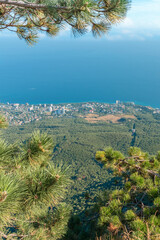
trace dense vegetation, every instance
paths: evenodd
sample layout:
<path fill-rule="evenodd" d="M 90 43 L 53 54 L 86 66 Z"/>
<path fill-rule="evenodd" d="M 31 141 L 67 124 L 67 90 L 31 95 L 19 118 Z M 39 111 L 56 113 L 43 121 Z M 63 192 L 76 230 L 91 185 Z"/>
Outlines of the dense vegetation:
<path fill-rule="evenodd" d="M 18 144 L 9 144 L 1 139 L 0 142 L 0 239 L 24 239 L 28 240 L 33 239 L 33 240 L 58 239 L 66 232 L 67 224 L 70 214 L 69 206 L 62 202 L 62 200 L 66 191 L 66 187 L 70 181 L 66 173 L 66 169 L 54 164 L 50 159 L 53 149 L 53 139 L 46 134 L 42 134 L 38 131 L 33 133 L 32 137 L 19 147 Z M 4 117 L 0 117 L 0 128 L 5 127 L 6 125 Z"/>
<path fill-rule="evenodd" d="M 54 148 L 53 157 L 54 164 L 61 162 L 63 164 L 70 165 L 70 174 L 72 181 L 71 185 L 68 188 L 68 192 L 66 202 L 72 206 L 74 214 L 79 214 L 70 218 L 68 232 L 64 239 L 95 239 L 96 235 L 99 236 L 104 232 L 103 226 L 106 230 L 109 223 L 109 221 L 99 225 L 100 221 L 98 217 L 105 204 L 108 200 L 105 194 L 102 197 L 98 196 L 101 191 L 105 189 L 112 191 L 117 187 L 122 187 L 124 182 L 110 171 L 106 171 L 102 164 L 97 162 L 95 159 L 96 150 L 102 151 L 107 146 L 111 146 L 115 149 L 122 152 L 122 154 L 126 156 L 130 147 L 141 147 L 143 151 L 147 151 L 151 155 L 156 154 L 160 147 L 160 126 L 159 115 L 153 114 L 150 111 L 146 112 L 138 113 L 137 112 L 136 119 L 121 121 L 118 123 L 106 123 L 104 122 L 90 123 L 83 119 L 78 117 L 68 118 L 44 118 L 43 120 L 22 126 L 14 126 L 2 131 L 1 130 L 2 137 L 11 142 L 19 141 L 23 142 L 34 130 L 38 129 L 43 132 L 44 131 L 51 135 L 56 143 Z M 137 133 L 133 135 L 132 130 L 134 127 Z M 122 234 L 119 230 L 115 233 Z M 95 202 L 99 203 L 95 206 Z M 148 161 L 152 158 L 147 158 Z M 107 192 L 107 196 L 110 196 Z"/>
<path fill-rule="evenodd" d="M 38 129 L 49 134 L 53 137 L 55 144 L 53 156 L 53 161 L 56 163 L 60 161 L 69 165 L 72 178 L 74 182 L 69 193 L 69 197 L 75 204 L 76 209 L 81 211 L 86 205 L 84 204 L 85 200 L 84 193 L 88 190 L 93 197 L 97 191 L 110 185 L 110 181 L 112 176 L 105 171 L 100 164 L 95 161 L 95 154 L 97 150 L 103 149 L 107 146 L 111 146 L 115 149 L 120 151 L 125 155 L 128 151 L 129 147 L 132 146 L 132 141 L 134 136 L 132 136 L 132 129 L 135 122 L 136 136 L 134 146 L 141 147 L 143 151 L 147 151 L 151 154 L 155 154 L 160 148 L 160 122 L 155 115 L 148 113 L 142 113 L 137 116 L 137 120 L 126 120 L 125 122 L 116 124 L 110 123 L 100 122 L 92 124 L 80 118 L 58 118 L 50 119 L 46 118 L 43 120 L 22 126 L 18 126 L 10 127 L 3 132 L 3 137 L 8 141 L 14 142 L 17 141 L 23 141 L 28 138 L 33 131 L 34 130 Z"/>
<path fill-rule="evenodd" d="M 106 236 L 110 236 L 114 239 L 125 239 L 156 240 L 160 239 L 160 198 L 159 194 L 160 180 L 160 152 L 155 156 L 150 156 L 146 153 L 142 152 L 140 148 L 134 147 L 129 148 L 129 157 L 125 157 L 121 152 L 115 151 L 111 148 L 108 148 L 104 151 L 100 151 L 96 153 L 96 159 L 102 162 L 107 169 L 112 169 L 114 175 L 121 177 L 122 186 L 112 191 L 105 195 L 104 204 L 99 210 L 98 222 L 98 226 Z"/>

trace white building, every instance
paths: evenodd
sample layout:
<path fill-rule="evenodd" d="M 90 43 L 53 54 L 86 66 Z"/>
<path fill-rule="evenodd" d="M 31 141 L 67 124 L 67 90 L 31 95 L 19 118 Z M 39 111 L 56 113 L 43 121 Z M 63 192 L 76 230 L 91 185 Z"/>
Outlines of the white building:
<path fill-rule="evenodd" d="M 47 110 L 48 112 L 52 112 L 53 111 L 52 107 L 48 107 Z"/>

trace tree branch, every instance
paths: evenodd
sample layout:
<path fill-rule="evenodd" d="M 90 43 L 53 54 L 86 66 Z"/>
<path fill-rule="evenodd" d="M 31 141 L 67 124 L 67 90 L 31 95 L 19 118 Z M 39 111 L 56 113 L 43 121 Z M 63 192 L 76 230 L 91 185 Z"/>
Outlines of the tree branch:
<path fill-rule="evenodd" d="M 69 8 L 60 6 L 48 6 L 44 4 L 29 3 L 29 2 L 9 0 L 0 0 L 0 4 L 2 4 L 14 6 L 25 8 L 38 9 L 47 9 L 47 7 L 49 7 L 59 10 L 69 10 Z"/>
<path fill-rule="evenodd" d="M 137 165 L 133 165 L 135 166 L 131 166 L 137 169 L 138 170 L 145 171 L 149 174 L 153 176 L 158 176 L 156 177 L 160 178 L 160 176 L 157 172 L 151 171 L 153 170 L 144 169 L 141 167 Z M 133 158 L 135 157 L 129 157 L 131 158 L 127 158 L 120 160 L 120 161 L 128 165 L 130 165 L 128 161 L 127 163 L 127 159 Z"/>

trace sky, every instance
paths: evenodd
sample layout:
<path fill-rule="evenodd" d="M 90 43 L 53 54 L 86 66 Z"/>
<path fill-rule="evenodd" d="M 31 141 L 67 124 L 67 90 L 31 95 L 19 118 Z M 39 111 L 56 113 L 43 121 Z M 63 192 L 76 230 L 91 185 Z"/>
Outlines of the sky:
<path fill-rule="evenodd" d="M 126 19 L 119 25 L 113 28 L 113 29 L 109 37 L 110 40 L 137 40 L 141 41 L 158 39 L 159 41 L 160 33 L 160 1 L 158 0 L 134 0 L 133 2 L 132 0 L 131 8 L 128 13 Z"/>
<path fill-rule="evenodd" d="M 91 34 L 75 39 L 68 28 L 60 33 L 58 37 L 54 38 L 49 38 L 48 36 L 41 34 L 39 41 L 35 46 L 29 47 L 24 41 L 19 39 L 16 35 L 6 31 L 0 32 L 0 102 L 14 102 L 47 103 L 90 101 L 114 102 L 115 100 L 132 101 L 146 105 L 160 107 L 159 88 L 160 90 L 160 71 L 159 67 L 160 53 L 160 0 L 133 0 L 127 16 L 123 22 L 113 27 L 111 31 L 106 35 L 98 39 L 94 39 Z"/>

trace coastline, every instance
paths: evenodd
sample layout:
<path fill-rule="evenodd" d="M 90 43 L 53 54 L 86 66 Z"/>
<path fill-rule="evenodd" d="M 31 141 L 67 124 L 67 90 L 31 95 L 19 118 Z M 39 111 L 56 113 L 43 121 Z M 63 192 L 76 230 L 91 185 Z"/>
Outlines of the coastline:
<path fill-rule="evenodd" d="M 90 103 L 94 103 L 111 104 L 115 104 L 116 102 L 116 100 L 113 102 L 114 101 L 109 101 L 105 102 L 105 101 L 94 100 L 91 100 L 87 101 L 75 101 L 71 102 L 73 101 L 57 102 L 51 101 L 47 102 L 41 101 L 43 102 L 30 102 L 26 101 L 28 102 L 15 101 L 11 102 L 7 101 L 0 102 L 0 104 L 7 104 L 9 102 L 11 104 L 23 104 L 21 105 L 28 103 L 30 105 L 38 105 L 43 104 L 41 105 L 45 104 L 50 105 L 50 104 L 57 105 L 74 104 Z M 154 109 L 160 109 L 160 106 L 154 105 L 153 104 L 145 103 L 133 100 L 127 101 L 129 100 L 125 101 L 122 101 L 117 99 L 119 101 L 122 103 L 126 104 L 127 103 L 135 103 L 135 105 L 140 106 L 146 107 L 150 107 Z"/>

